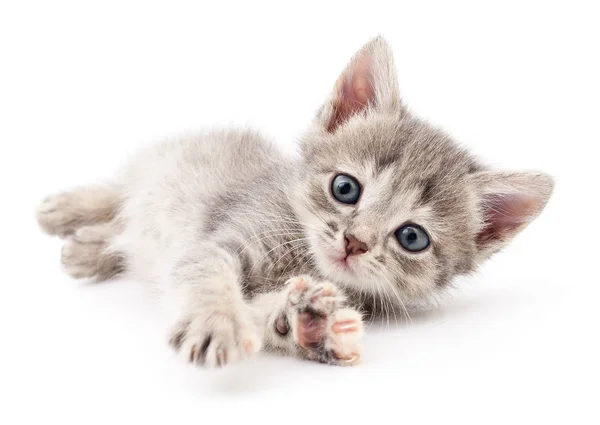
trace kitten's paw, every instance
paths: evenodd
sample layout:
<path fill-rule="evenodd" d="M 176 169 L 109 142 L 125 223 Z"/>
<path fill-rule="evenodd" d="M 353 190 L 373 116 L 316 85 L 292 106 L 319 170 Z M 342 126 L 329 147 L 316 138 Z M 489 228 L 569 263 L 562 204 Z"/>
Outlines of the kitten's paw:
<path fill-rule="evenodd" d="M 199 316 L 181 320 L 171 329 L 169 344 L 182 355 L 184 359 L 195 365 L 203 366 L 212 368 L 224 366 L 231 363 L 251 357 L 262 348 L 261 339 L 256 329 L 247 322 L 243 325 L 229 317 L 215 316 L 208 318 Z"/>
<path fill-rule="evenodd" d="M 363 333 L 362 315 L 356 310 L 346 307 L 346 297 L 330 282 L 319 282 L 306 276 L 289 279 L 288 302 L 284 314 L 276 322 L 276 329 L 281 334 L 291 330 L 292 336 L 299 348 L 309 359 L 329 364 L 344 365 L 353 365 L 358 363 L 360 359 L 360 347 L 358 343 Z"/>
<path fill-rule="evenodd" d="M 46 233 L 63 237 L 73 234 L 80 224 L 78 219 L 78 215 L 73 206 L 72 197 L 69 193 L 60 193 L 46 198 L 39 206 L 36 213 L 37 219 L 40 226 Z"/>
<path fill-rule="evenodd" d="M 122 270 L 122 262 L 120 256 L 116 253 L 107 251 L 107 241 L 111 234 L 109 225 L 99 225 L 95 226 L 88 226 L 78 229 L 71 238 L 66 241 L 61 251 L 61 262 L 67 272 L 74 278 L 86 278 L 97 277 L 102 280 L 112 277 L 117 274 Z"/>

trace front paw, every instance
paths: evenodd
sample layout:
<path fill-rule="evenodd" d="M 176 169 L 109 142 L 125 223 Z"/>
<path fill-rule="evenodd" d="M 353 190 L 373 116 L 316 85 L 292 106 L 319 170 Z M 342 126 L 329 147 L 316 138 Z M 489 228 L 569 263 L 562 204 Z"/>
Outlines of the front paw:
<path fill-rule="evenodd" d="M 320 282 L 306 276 L 302 276 L 290 279 L 289 284 L 287 303 L 284 313 L 275 323 L 276 330 L 281 336 L 289 332 L 297 345 L 298 350 L 308 359 L 325 363 L 339 365 L 356 365 L 360 359 L 360 347 L 358 343 L 363 333 L 362 315 L 356 310 L 346 307 L 346 298 L 331 282 Z"/>
<path fill-rule="evenodd" d="M 212 368 L 221 367 L 234 362 L 248 358 L 253 355 L 261 349 L 261 340 L 257 331 L 249 322 L 242 322 L 230 317 L 215 315 L 210 316 L 190 315 L 176 323 L 171 330 L 169 344 L 182 355 L 185 360 L 195 365 Z"/>

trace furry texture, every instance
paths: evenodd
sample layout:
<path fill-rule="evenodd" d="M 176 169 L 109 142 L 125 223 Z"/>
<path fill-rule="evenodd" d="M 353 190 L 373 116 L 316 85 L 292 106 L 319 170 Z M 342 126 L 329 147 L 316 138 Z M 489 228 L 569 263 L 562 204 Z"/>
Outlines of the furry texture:
<path fill-rule="evenodd" d="M 301 140 L 301 157 L 294 159 L 284 157 L 257 132 L 230 130 L 165 142 L 142 151 L 112 185 L 79 189 L 47 198 L 37 212 L 42 230 L 67 238 L 61 258 L 71 276 L 105 278 L 122 273 L 160 287 L 177 302 L 178 317 L 170 335 L 170 344 L 192 363 L 218 367 L 252 355 L 263 348 L 331 364 L 355 364 L 360 356 L 359 341 L 364 313 L 389 313 L 409 300 L 424 298 L 445 288 L 455 275 L 472 272 L 479 264 L 502 247 L 542 211 L 552 193 L 552 179 L 543 173 L 509 173 L 490 170 L 454 143 L 448 135 L 411 115 L 401 102 L 391 51 L 383 39 L 377 37 L 362 48 L 352 59 Z M 431 244 L 422 252 L 409 252 L 401 246 L 394 232 L 407 223 L 417 224 L 427 231 Z M 332 197 L 331 182 L 339 174 L 352 175 L 359 183 L 362 191 L 356 204 L 344 204 Z M 359 241 L 365 249 L 348 255 L 348 239 Z"/>

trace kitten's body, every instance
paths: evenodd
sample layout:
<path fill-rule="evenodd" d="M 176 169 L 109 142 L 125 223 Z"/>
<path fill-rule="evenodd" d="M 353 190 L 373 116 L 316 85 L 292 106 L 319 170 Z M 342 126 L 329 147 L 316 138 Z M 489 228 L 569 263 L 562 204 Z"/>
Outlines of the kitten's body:
<path fill-rule="evenodd" d="M 354 364 L 359 358 L 358 340 L 362 330 L 362 314 L 378 308 L 381 314 L 403 305 L 403 300 L 424 297 L 446 286 L 453 276 L 471 271 L 541 212 L 552 190 L 552 181 L 543 174 L 489 172 L 443 133 L 412 117 L 400 103 L 391 55 L 383 40 L 375 39 L 358 53 L 340 78 L 329 101 L 320 110 L 312 127 L 304 134 L 300 158 L 286 157 L 255 132 L 227 131 L 165 142 L 142 151 L 112 185 L 86 188 L 48 198 L 39 209 L 38 220 L 47 232 L 69 237 L 62 252 L 62 261 L 73 276 L 106 278 L 121 272 L 159 286 L 176 301 L 179 316 L 171 333 L 171 344 L 195 363 L 217 366 L 251 355 L 263 347 L 333 364 Z M 424 229 L 428 244 L 417 252 L 401 245 L 398 231 L 413 226 Z M 359 186 L 357 199 L 341 202 L 332 185 L 339 176 L 350 176 Z"/>
<path fill-rule="evenodd" d="M 298 248 L 302 241 L 294 242 L 301 234 L 285 191 L 295 176 L 297 168 L 291 158 L 286 158 L 266 140 L 255 132 L 230 130 L 170 141 L 152 147 L 137 157 L 131 167 L 120 180 L 123 188 L 122 209 L 119 215 L 123 230 L 114 241 L 114 248 L 126 254 L 128 273 L 161 286 L 181 251 L 193 246 L 212 241 L 238 253 L 241 262 L 246 269 L 244 275 L 244 287 L 246 291 L 263 291 L 273 284 L 287 280 L 282 274 L 283 266 L 289 265 L 286 275 L 310 270 L 306 263 L 304 269 L 297 266 L 308 261 L 306 251 Z"/>

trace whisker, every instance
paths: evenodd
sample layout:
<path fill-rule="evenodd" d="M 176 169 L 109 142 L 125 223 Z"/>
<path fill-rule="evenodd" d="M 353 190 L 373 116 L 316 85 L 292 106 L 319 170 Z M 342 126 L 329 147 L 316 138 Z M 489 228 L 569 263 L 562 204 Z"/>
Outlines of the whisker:
<path fill-rule="evenodd" d="M 386 290 L 383 291 L 387 301 L 386 307 L 387 323 L 388 330 L 389 328 L 389 321 L 391 317 L 390 313 L 389 315 L 388 305 L 391 310 L 394 316 L 395 327 L 396 326 L 398 326 L 398 319 L 396 313 L 396 309 L 392 300 L 391 300 L 389 292 Z"/>
<path fill-rule="evenodd" d="M 249 243 L 243 245 L 234 253 L 237 255 L 242 254 L 245 250 L 258 243 L 263 242 L 271 238 L 275 239 L 275 237 L 280 236 L 304 236 L 304 234 L 299 232 L 286 232 L 274 233 L 276 232 L 271 233 L 271 231 L 265 231 L 267 232 L 262 232 L 253 236 L 249 237 Z M 262 234 L 265 237 L 261 237 Z"/>
<path fill-rule="evenodd" d="M 287 266 L 289 266 L 293 261 L 296 258 L 305 253 L 301 250 L 309 245 L 310 247 L 310 240 L 305 240 L 307 241 L 304 241 L 296 247 L 296 249 L 300 249 L 300 252 L 293 257 L 287 264 L 286 269 L 283 271 L 287 270 Z M 283 255 L 275 261 L 270 267 L 267 274 L 267 280 L 270 276 L 270 275 L 274 269 L 274 268 L 281 260 L 285 258 L 285 255 Z M 283 272 L 279 274 L 283 275 L 282 276 L 285 274 Z"/>
<path fill-rule="evenodd" d="M 253 271 L 270 253 L 279 248 L 286 245 L 297 242 L 301 241 L 310 240 L 307 238 L 297 238 L 299 239 L 294 239 L 290 241 L 287 241 L 277 245 L 264 254 L 253 266 L 248 273 L 248 276 L 251 276 Z"/>
<path fill-rule="evenodd" d="M 383 272 L 378 273 L 384 278 L 387 283 L 387 287 L 392 290 L 396 298 L 400 304 L 406 316 L 411 323 L 412 323 L 412 319 L 409 314 L 407 309 L 400 295 L 396 290 L 393 285 L 387 277 Z"/>
<path fill-rule="evenodd" d="M 280 215 L 264 211 L 241 211 L 235 210 L 230 212 L 226 212 L 227 216 L 234 220 L 236 215 L 241 216 L 249 216 L 256 217 L 260 222 L 272 224 L 293 224 L 297 225 L 299 229 L 303 229 L 308 228 L 315 230 L 320 230 L 309 223 L 302 222 L 294 217 Z"/>

